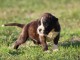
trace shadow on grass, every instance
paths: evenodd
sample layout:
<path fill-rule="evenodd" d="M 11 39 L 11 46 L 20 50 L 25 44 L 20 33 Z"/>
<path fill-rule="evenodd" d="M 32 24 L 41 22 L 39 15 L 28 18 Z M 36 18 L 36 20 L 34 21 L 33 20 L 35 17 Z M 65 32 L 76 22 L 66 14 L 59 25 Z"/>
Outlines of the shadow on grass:
<path fill-rule="evenodd" d="M 60 45 L 66 48 L 71 47 L 69 46 L 76 47 L 80 47 L 80 41 L 75 41 L 77 40 L 73 41 L 66 41 L 62 43 L 60 43 Z"/>
<path fill-rule="evenodd" d="M 9 54 L 14 55 L 24 54 L 24 51 L 18 50 L 11 50 L 10 49 Z"/>

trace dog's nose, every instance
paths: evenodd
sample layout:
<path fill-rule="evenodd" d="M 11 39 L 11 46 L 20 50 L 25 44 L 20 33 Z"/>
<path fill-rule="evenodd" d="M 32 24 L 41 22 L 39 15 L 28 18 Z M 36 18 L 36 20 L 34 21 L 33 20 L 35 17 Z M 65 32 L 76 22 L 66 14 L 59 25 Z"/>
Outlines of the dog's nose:
<path fill-rule="evenodd" d="M 39 32 L 43 31 L 41 30 L 43 29 L 39 29 Z"/>

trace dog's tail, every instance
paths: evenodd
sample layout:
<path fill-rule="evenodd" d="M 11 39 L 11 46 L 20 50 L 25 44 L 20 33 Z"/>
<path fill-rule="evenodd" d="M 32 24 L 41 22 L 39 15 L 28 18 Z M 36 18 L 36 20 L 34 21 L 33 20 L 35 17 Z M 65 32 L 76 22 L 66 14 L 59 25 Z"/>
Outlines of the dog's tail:
<path fill-rule="evenodd" d="M 25 24 L 15 23 L 11 23 L 7 24 L 3 24 L 2 26 L 16 26 L 22 28 L 26 25 Z"/>

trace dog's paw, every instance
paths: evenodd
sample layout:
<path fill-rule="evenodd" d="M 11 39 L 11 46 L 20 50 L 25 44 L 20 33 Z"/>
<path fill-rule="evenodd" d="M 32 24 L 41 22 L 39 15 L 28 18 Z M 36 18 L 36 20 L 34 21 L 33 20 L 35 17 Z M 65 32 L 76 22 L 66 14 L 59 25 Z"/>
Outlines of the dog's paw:
<path fill-rule="evenodd" d="M 46 53 L 50 53 L 50 51 L 48 50 L 46 51 L 44 52 Z"/>
<path fill-rule="evenodd" d="M 53 52 L 57 52 L 59 50 L 57 49 L 53 49 Z"/>
<path fill-rule="evenodd" d="M 58 51 L 58 46 L 54 44 L 52 51 L 53 50 L 54 51 Z"/>

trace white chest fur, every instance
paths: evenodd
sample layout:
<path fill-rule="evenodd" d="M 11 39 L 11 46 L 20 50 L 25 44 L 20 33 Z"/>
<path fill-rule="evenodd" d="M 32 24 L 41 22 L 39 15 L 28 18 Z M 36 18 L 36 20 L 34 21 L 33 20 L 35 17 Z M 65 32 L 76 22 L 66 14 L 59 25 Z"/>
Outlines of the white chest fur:
<path fill-rule="evenodd" d="M 47 41 L 51 41 L 52 40 L 57 36 L 59 32 L 55 32 L 54 29 L 47 35 Z"/>

